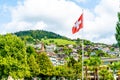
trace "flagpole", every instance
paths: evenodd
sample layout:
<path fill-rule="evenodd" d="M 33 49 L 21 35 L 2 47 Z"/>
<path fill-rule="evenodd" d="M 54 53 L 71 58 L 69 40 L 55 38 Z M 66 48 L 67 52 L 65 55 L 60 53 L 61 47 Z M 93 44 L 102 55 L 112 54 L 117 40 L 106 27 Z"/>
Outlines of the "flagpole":
<path fill-rule="evenodd" d="M 84 80 L 84 45 L 83 34 L 83 30 L 82 28 L 81 33 L 82 37 L 81 35 L 82 41 L 82 80 Z M 82 10 L 82 16 L 83 14 L 83 8 Z M 81 24 L 83 25 L 83 23 Z M 84 26 L 82 26 L 82 27 L 83 27 Z"/>
<path fill-rule="evenodd" d="M 84 34 L 83 33 L 83 28 L 82 30 L 82 80 L 84 80 L 84 42 L 83 38 Z M 83 13 L 83 8 L 82 10 L 82 15 Z"/>
<path fill-rule="evenodd" d="M 82 14 L 81 15 L 75 23 L 75 24 L 72 28 L 72 34 L 74 34 L 79 31 L 79 30 L 83 28 L 83 8 L 82 10 Z M 84 40 L 82 39 L 82 80 L 84 80 Z M 82 38 L 84 36 L 83 34 L 83 30 L 81 30 L 82 34 Z"/>

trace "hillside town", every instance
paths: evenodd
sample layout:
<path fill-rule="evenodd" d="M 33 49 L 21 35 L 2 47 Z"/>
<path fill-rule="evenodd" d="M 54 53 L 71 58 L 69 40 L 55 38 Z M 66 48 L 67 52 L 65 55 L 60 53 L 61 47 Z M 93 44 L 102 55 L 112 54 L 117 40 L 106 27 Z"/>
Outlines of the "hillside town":
<path fill-rule="evenodd" d="M 40 54 L 42 52 L 46 52 L 47 54 L 47 55 L 53 64 L 54 66 L 63 65 L 66 63 L 67 63 L 67 59 L 65 58 L 69 57 L 73 57 L 76 61 L 79 59 L 79 55 L 80 56 L 78 51 L 81 50 L 82 52 L 82 46 L 78 46 L 74 47 L 74 46 L 70 44 L 66 45 L 67 48 L 73 50 L 68 54 L 70 55 L 65 54 L 64 49 L 65 46 L 57 46 L 56 44 L 52 43 L 48 45 L 46 45 L 43 43 L 38 43 L 34 45 L 32 45 L 35 49 L 38 54 Z M 103 54 L 103 57 L 101 52 L 100 54 L 102 55 L 99 55 L 100 58 L 102 62 L 101 68 L 102 67 L 106 66 L 107 67 L 108 65 L 113 63 L 116 62 L 120 61 L 120 52 L 118 47 L 114 47 L 110 45 L 100 44 L 101 43 L 97 43 L 92 46 L 90 45 L 85 45 L 84 50 L 84 52 L 89 49 L 91 49 L 90 55 L 89 56 L 84 53 L 84 59 L 88 59 L 90 56 L 94 56 L 97 54 L 93 51 L 98 50 L 104 51 L 102 52 L 108 55 L 109 56 L 104 56 Z M 114 78 L 117 79 L 118 75 L 118 71 L 116 71 L 115 74 Z M 89 72 L 90 74 L 89 76 L 92 80 L 93 76 L 93 75 L 91 71 Z M 112 72 L 112 71 L 110 68 L 109 70 Z"/>
<path fill-rule="evenodd" d="M 1 35 L 0 38 L 1 43 L 0 44 L 0 67 L 1 72 L 0 75 L 0 79 L 14 80 L 15 79 L 30 80 L 34 79 L 35 80 L 80 80 L 82 77 L 82 72 L 83 72 L 85 80 L 107 80 L 107 79 L 111 80 L 115 80 L 120 79 L 120 67 L 119 69 L 120 63 L 120 54 L 119 47 L 116 45 L 109 45 L 101 43 L 94 43 L 88 40 L 83 40 L 84 44 L 83 46 L 82 39 L 73 39 L 75 40 L 64 38 L 65 39 L 53 38 L 51 39 L 47 38 L 43 38 L 39 40 L 38 39 L 34 39 L 30 37 L 26 36 L 19 37 L 15 35 L 11 34 L 7 34 L 5 35 Z"/>

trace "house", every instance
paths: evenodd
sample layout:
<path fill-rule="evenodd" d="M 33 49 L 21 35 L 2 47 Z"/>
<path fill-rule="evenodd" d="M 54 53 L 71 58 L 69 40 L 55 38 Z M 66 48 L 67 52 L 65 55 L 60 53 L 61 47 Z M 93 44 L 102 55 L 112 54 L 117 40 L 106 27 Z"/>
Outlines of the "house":
<path fill-rule="evenodd" d="M 44 46 L 46 47 L 46 52 L 54 52 L 55 48 L 56 50 L 56 45 L 52 44 Z"/>
<path fill-rule="evenodd" d="M 62 54 L 56 54 L 53 52 L 47 52 L 47 55 L 50 59 L 54 66 L 60 65 L 64 65 L 65 61 L 64 59 L 64 55 Z"/>
<path fill-rule="evenodd" d="M 34 47 L 36 49 L 41 49 L 42 45 L 43 44 L 38 43 L 40 44 L 35 44 Z"/>
<path fill-rule="evenodd" d="M 73 48 L 73 45 L 69 44 L 68 46 L 69 48 Z"/>

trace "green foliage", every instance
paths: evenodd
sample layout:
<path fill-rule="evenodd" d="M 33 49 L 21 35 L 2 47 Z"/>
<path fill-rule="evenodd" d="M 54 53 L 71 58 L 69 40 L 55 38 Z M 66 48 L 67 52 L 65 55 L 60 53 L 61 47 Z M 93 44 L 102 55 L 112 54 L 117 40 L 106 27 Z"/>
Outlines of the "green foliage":
<path fill-rule="evenodd" d="M 101 59 L 98 57 L 91 57 L 89 58 L 90 62 L 90 66 L 92 66 L 96 67 L 100 66 L 101 62 Z"/>
<path fill-rule="evenodd" d="M 27 51 L 27 65 L 28 63 L 30 70 L 29 68 L 30 74 L 30 76 L 25 78 L 28 79 L 32 79 L 30 78 L 35 77 L 39 75 L 40 74 L 40 70 L 39 65 L 37 62 L 37 58 L 36 60 L 37 55 L 34 48 L 31 46 L 27 46 L 26 53 Z"/>
<path fill-rule="evenodd" d="M 8 34 L 4 36 L 1 36 L 0 41 L 0 55 L 4 57 L 9 56 L 13 56 L 11 57 L 22 59 L 26 53 L 26 50 L 24 42 L 19 38 L 17 36 L 9 34 Z M 22 54 L 22 55 L 21 56 L 21 54 Z"/>
<path fill-rule="evenodd" d="M 120 62 L 113 62 L 113 63 L 108 66 L 113 70 L 114 73 L 115 71 L 116 70 L 120 70 Z"/>
<path fill-rule="evenodd" d="M 40 70 L 40 75 L 52 76 L 53 74 L 53 65 L 49 58 L 48 57 L 45 52 L 41 52 L 43 53 L 38 54 L 37 58 L 37 62 L 39 66 Z"/>
<path fill-rule="evenodd" d="M 80 62 L 78 62 L 74 64 L 73 68 L 75 75 L 74 73 L 74 78 L 77 79 L 81 79 L 82 73 L 82 63 Z"/>
<path fill-rule="evenodd" d="M 74 73 L 72 74 L 72 78 L 73 80 L 80 79 L 81 79 L 81 74 L 82 76 L 81 72 L 82 74 L 82 67 L 81 60 L 76 61 L 73 57 L 70 57 L 67 63 L 67 65 L 71 70 L 72 68 Z M 79 58 L 81 58 L 80 56 Z"/>
<path fill-rule="evenodd" d="M 82 46 L 82 40 L 84 43 L 84 45 L 93 45 L 94 43 L 88 40 L 77 38 L 76 41 L 77 44 Z"/>
<path fill-rule="evenodd" d="M 119 20 L 116 25 L 116 35 L 115 33 L 116 39 L 118 43 L 119 49 L 120 47 L 120 13 L 118 13 L 118 18 Z"/>
<path fill-rule="evenodd" d="M 108 57 L 109 55 L 101 50 L 97 50 L 93 51 L 95 52 L 97 57 Z"/>
<path fill-rule="evenodd" d="M 101 64 L 101 59 L 98 57 L 91 57 L 89 58 L 90 62 L 89 65 L 93 68 L 94 74 L 94 80 L 96 80 L 97 77 L 98 79 L 98 71 L 99 67 Z"/>
<path fill-rule="evenodd" d="M 78 62 L 72 57 L 70 57 L 68 63 L 67 62 L 68 67 L 73 67 L 75 64 L 76 63 Z"/>
<path fill-rule="evenodd" d="M 26 76 L 29 76 L 29 68 L 26 61 L 27 61 L 26 58 L 27 54 L 26 56 L 26 48 L 24 43 L 21 39 L 14 35 L 8 34 L 7 35 L 1 36 L 0 37 L 0 59 L 1 57 L 0 64 L 0 78 L 4 77 L 8 77 L 9 75 L 16 79 L 18 78 L 22 78 Z"/>
<path fill-rule="evenodd" d="M 56 72 L 55 76 L 64 77 L 70 77 L 68 78 L 73 77 L 73 69 L 66 66 L 67 65 L 62 65 L 60 66 L 56 66 L 55 68 Z"/>
<path fill-rule="evenodd" d="M 52 38 L 53 38 L 57 39 L 55 38 L 60 39 L 69 39 L 63 36 L 58 35 L 60 34 L 55 34 L 55 33 L 42 30 L 30 30 L 26 31 L 21 31 L 14 34 L 22 38 L 23 40 L 25 36 L 26 38 L 25 39 L 29 42 L 30 40 L 30 42 L 34 40 L 35 39 L 39 39 L 40 41 L 43 37 L 45 39 L 49 38 L 47 39 Z"/>
<path fill-rule="evenodd" d="M 35 54 L 35 49 L 31 46 L 27 46 L 26 51 L 28 55 L 28 56 L 32 54 L 35 55 L 36 53 Z"/>
<path fill-rule="evenodd" d="M 90 64 L 90 60 L 89 59 L 85 59 L 84 62 L 85 69 L 85 73 L 86 77 L 85 75 L 86 80 L 87 80 L 88 76 L 88 67 Z"/>
<path fill-rule="evenodd" d="M 68 46 L 64 46 L 63 50 L 66 55 L 70 55 L 70 54 L 72 51 L 72 49 L 67 47 Z"/>
<path fill-rule="evenodd" d="M 108 71 L 110 70 L 108 70 L 104 68 L 105 69 L 103 69 L 99 71 L 99 75 L 101 76 L 100 80 L 114 80 L 114 78 L 111 72 Z"/>
<path fill-rule="evenodd" d="M 93 45 L 94 43 L 88 40 L 84 40 L 84 45 Z"/>
<path fill-rule="evenodd" d="M 35 56 L 32 54 L 31 54 L 29 58 L 28 56 L 28 64 L 30 68 L 31 77 L 35 77 L 39 75 L 40 73 L 40 69 L 39 65 L 36 60 Z"/>

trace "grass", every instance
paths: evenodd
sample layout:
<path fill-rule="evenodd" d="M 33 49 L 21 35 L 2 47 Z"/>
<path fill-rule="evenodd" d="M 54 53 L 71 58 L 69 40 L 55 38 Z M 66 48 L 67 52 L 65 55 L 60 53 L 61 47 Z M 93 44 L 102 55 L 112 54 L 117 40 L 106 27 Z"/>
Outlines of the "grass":
<path fill-rule="evenodd" d="M 61 39 L 45 39 L 47 40 L 43 40 L 43 42 L 48 44 L 53 43 L 57 44 L 58 45 L 65 45 L 70 44 L 75 45 L 77 44 L 73 41 Z"/>

